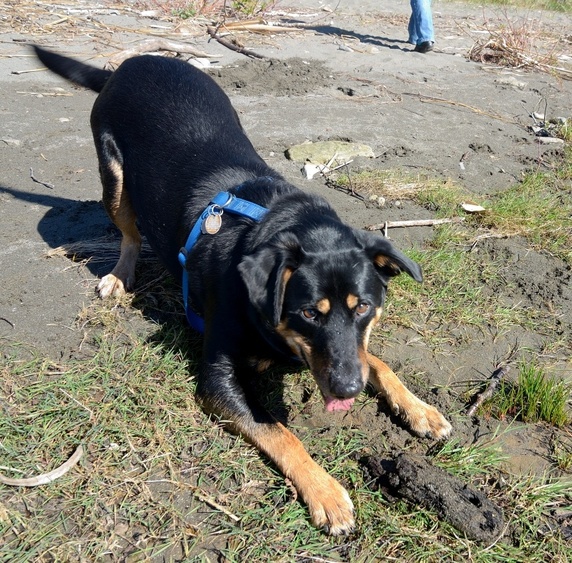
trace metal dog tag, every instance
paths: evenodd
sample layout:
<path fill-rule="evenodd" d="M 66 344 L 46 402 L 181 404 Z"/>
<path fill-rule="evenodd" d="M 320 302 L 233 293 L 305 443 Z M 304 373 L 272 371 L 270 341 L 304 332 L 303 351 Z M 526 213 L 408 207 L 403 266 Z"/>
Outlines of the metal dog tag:
<path fill-rule="evenodd" d="M 216 234 L 220 230 L 222 223 L 222 218 L 221 214 L 210 214 L 204 221 L 201 227 L 201 232 L 204 234 L 208 234 L 212 235 Z"/>

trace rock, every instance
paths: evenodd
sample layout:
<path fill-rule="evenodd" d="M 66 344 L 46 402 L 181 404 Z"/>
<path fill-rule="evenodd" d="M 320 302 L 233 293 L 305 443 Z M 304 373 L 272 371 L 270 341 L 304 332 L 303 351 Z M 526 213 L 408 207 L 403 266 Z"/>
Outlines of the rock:
<path fill-rule="evenodd" d="M 527 83 L 519 81 L 519 80 L 513 76 L 508 76 L 504 77 L 500 77 L 493 82 L 502 86 L 507 86 L 515 88 L 520 90 L 524 90 Z"/>
<path fill-rule="evenodd" d="M 406 453 L 402 453 L 393 460 L 385 460 L 372 456 L 361 460 L 370 476 L 375 479 L 374 486 L 383 490 L 391 500 L 398 497 L 436 512 L 440 518 L 448 522 L 471 539 L 485 543 L 491 543 L 502 533 L 504 518 L 501 508 L 490 501 L 484 493 L 470 487 L 458 478 L 435 466 L 424 456 Z"/>
<path fill-rule="evenodd" d="M 285 154 L 288 159 L 301 162 L 310 162 L 316 164 L 328 164 L 334 156 L 337 163 L 341 163 L 346 162 L 357 156 L 361 156 L 373 158 L 375 155 L 372 148 L 368 145 L 343 141 L 321 141 L 317 142 L 309 142 L 293 146 L 287 149 Z"/>

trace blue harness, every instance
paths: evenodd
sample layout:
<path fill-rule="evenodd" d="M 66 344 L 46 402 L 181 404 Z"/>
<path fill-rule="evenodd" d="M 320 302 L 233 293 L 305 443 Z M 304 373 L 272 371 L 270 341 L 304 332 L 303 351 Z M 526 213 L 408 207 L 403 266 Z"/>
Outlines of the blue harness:
<path fill-rule="evenodd" d="M 211 201 L 195 223 L 189 235 L 185 245 L 179 252 L 178 259 L 183 269 L 182 282 L 184 303 L 187 319 L 191 327 L 200 333 L 204 333 L 204 319 L 192 310 L 188 299 L 189 287 L 188 266 L 187 259 L 193 247 L 201 234 L 215 234 L 221 229 L 222 216 L 225 211 L 251 219 L 258 222 L 266 215 L 268 209 L 247 200 L 241 199 L 228 192 L 219 192 Z"/>

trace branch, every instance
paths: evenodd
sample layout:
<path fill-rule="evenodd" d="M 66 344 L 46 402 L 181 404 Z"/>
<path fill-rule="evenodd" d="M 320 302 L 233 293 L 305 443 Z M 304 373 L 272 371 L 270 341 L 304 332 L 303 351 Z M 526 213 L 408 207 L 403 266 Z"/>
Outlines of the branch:
<path fill-rule="evenodd" d="M 234 51 L 249 57 L 264 60 L 268 60 L 268 57 L 259 54 L 244 48 L 231 41 L 228 40 L 218 35 L 218 29 L 212 26 L 207 26 L 207 31 L 211 38 L 214 39 L 222 45 Z"/>

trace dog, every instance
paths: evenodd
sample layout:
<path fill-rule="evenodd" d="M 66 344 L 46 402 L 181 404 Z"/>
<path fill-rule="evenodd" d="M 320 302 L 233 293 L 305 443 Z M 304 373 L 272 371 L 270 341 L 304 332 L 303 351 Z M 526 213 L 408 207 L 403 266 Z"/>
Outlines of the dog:
<path fill-rule="evenodd" d="M 98 93 L 90 118 L 99 164 L 105 210 L 122 234 L 120 257 L 112 272 L 102 278 L 97 288 L 100 297 L 118 296 L 135 287 L 135 267 L 141 245 L 141 231 L 171 274 L 182 281 L 189 322 L 204 332 L 203 355 L 197 382 L 197 398 L 205 411 L 214 414 L 262 452 L 289 478 L 308 508 L 312 523 L 332 535 L 348 534 L 354 527 L 353 504 L 346 490 L 309 456 L 301 441 L 263 409 L 248 391 L 249 383 L 275 360 L 296 358 L 311 370 L 328 411 L 347 410 L 369 382 L 416 435 L 438 439 L 448 437 L 452 427 L 439 411 L 413 395 L 386 364 L 368 352 L 369 335 L 381 316 L 389 280 L 403 271 L 421 283 L 421 268 L 382 236 L 348 227 L 324 199 L 301 191 L 265 163 L 251 144 L 227 95 L 207 74 L 177 59 L 146 55 L 129 58 L 114 71 L 100 69 L 36 46 L 35 51 L 42 63 L 58 75 Z"/>

